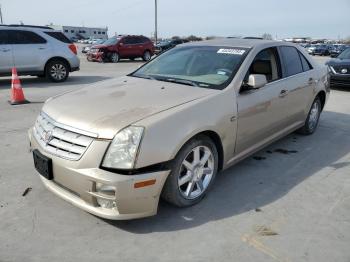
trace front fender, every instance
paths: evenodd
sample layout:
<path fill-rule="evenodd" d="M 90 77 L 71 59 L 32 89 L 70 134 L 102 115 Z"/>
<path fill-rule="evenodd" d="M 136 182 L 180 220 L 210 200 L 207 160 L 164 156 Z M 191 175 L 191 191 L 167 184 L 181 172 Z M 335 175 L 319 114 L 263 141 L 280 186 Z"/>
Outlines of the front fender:
<path fill-rule="evenodd" d="M 237 123 L 233 120 L 236 115 L 237 111 L 236 103 L 233 88 L 226 90 L 219 90 L 214 94 L 170 109 L 142 120 L 135 124 L 145 127 L 145 132 L 140 147 L 137 161 L 135 167 L 140 168 L 167 161 L 174 159 L 179 151 L 186 142 L 196 135 L 205 131 L 210 131 L 214 132 L 220 137 L 223 148 L 224 164 L 233 156 L 234 152 Z"/>

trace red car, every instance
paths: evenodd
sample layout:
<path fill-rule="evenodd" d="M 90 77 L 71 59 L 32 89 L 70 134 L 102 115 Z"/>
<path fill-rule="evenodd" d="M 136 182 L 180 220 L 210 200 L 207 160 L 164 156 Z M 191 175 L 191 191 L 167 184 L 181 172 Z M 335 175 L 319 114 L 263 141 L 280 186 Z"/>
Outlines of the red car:
<path fill-rule="evenodd" d="M 92 61 L 106 62 L 108 61 L 116 63 L 121 59 L 126 58 L 133 60 L 140 57 L 145 61 L 150 60 L 154 53 L 155 48 L 152 41 L 148 38 L 144 36 L 137 36 L 129 35 L 127 36 L 119 36 L 113 37 L 109 39 L 101 45 L 92 46 L 90 51 L 87 55 L 87 60 Z"/>

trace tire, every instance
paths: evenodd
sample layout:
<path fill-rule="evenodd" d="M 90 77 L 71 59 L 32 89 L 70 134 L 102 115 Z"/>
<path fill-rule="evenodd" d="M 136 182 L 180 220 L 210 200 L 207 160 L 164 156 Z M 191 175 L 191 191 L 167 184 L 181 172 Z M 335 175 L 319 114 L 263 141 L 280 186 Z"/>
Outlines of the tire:
<path fill-rule="evenodd" d="M 114 52 L 110 54 L 110 61 L 113 63 L 118 63 L 120 59 L 119 54 L 116 52 Z"/>
<path fill-rule="evenodd" d="M 145 51 L 142 57 L 143 61 L 147 61 L 146 62 L 150 60 L 151 60 L 152 55 L 151 55 L 150 51 L 146 50 L 148 51 Z"/>
<path fill-rule="evenodd" d="M 171 173 L 169 175 L 166 181 L 161 195 L 163 199 L 172 204 L 179 207 L 187 207 L 200 202 L 211 187 L 215 179 L 218 169 L 218 153 L 215 145 L 212 140 L 205 136 L 199 136 L 186 143 L 178 153 L 174 161 Z M 203 160 L 201 164 L 198 159 Z M 207 161 L 204 157 L 208 157 Z M 198 157 L 195 157 L 195 153 Z"/>
<path fill-rule="evenodd" d="M 304 125 L 302 128 L 298 129 L 298 131 L 297 132 L 304 135 L 310 135 L 314 133 L 318 125 L 319 119 L 321 113 L 322 107 L 321 99 L 318 97 L 316 97 L 312 105 Z"/>
<path fill-rule="evenodd" d="M 53 82 L 65 82 L 69 75 L 69 67 L 67 63 L 63 60 L 57 59 L 53 59 L 55 60 L 50 61 L 46 66 L 45 74 L 48 79 Z"/>

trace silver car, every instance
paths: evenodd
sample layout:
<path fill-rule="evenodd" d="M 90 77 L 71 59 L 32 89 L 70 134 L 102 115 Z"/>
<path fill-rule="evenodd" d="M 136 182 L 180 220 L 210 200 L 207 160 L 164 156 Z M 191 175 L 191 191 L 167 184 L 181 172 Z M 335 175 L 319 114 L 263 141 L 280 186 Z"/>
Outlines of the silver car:
<path fill-rule="evenodd" d="M 313 61 L 303 48 L 287 43 L 271 41 L 239 39 L 226 39 L 180 45 L 163 53 L 126 77 L 101 83 L 49 99 L 45 104 L 33 127 L 29 133 L 35 166 L 45 186 L 60 197 L 81 208 L 98 216 L 110 219 L 132 219 L 156 214 L 160 195 L 167 201 L 179 207 L 189 206 L 199 202 L 214 184 L 216 174 L 291 132 L 297 131 L 308 136 L 316 130 L 320 115 L 325 105 L 329 92 L 329 76 L 326 66 L 321 67 Z"/>
<path fill-rule="evenodd" d="M 11 74 L 11 68 L 16 67 L 19 75 L 35 75 L 41 77 L 45 77 L 54 82 L 64 82 L 68 77 L 70 72 L 79 70 L 80 65 L 80 61 L 77 55 L 77 51 L 76 47 L 62 32 L 54 30 L 48 27 L 18 25 L 0 25 L 0 76 L 6 76 Z"/>

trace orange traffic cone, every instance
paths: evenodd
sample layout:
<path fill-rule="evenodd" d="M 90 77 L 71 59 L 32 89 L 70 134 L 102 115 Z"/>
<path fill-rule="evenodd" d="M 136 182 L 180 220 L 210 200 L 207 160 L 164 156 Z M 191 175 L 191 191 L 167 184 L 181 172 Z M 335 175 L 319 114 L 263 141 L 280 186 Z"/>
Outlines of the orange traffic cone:
<path fill-rule="evenodd" d="M 11 100 L 8 102 L 12 105 L 16 105 L 30 103 L 30 102 L 25 99 L 21 84 L 21 83 L 18 76 L 17 71 L 15 67 L 13 67 L 12 70 L 12 75 L 11 94 Z"/>

